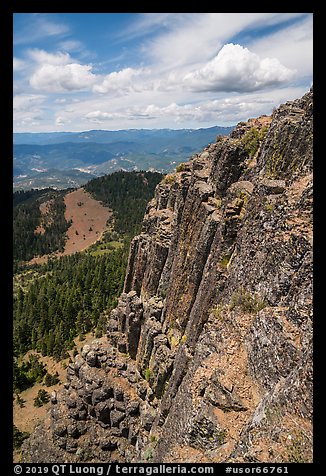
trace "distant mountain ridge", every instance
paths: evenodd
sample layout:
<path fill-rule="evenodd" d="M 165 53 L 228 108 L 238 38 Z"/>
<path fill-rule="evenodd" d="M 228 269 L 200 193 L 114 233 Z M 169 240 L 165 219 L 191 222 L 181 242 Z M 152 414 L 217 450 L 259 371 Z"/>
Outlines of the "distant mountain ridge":
<path fill-rule="evenodd" d="M 139 129 L 112 131 L 97 130 L 81 132 L 25 133 L 14 133 L 13 138 L 13 164 L 14 188 L 36 188 L 49 187 L 64 188 L 78 186 L 86 183 L 89 179 L 120 170 L 149 170 L 163 172 L 170 172 L 181 162 L 199 151 L 210 143 L 215 141 L 217 135 L 228 135 L 234 128 L 215 126 L 207 129 Z"/>
<path fill-rule="evenodd" d="M 91 142 L 103 143 L 107 143 L 123 141 L 142 141 L 146 138 L 162 138 L 167 139 L 178 138 L 192 134 L 198 137 L 202 137 L 206 135 L 217 134 L 227 135 L 233 130 L 234 126 L 228 127 L 214 126 L 209 128 L 191 129 L 131 129 L 111 131 L 112 130 L 94 130 L 79 132 L 57 132 L 35 133 L 13 133 L 13 144 L 35 144 L 39 145 L 52 144 L 66 142 L 84 142 L 87 140 Z"/>

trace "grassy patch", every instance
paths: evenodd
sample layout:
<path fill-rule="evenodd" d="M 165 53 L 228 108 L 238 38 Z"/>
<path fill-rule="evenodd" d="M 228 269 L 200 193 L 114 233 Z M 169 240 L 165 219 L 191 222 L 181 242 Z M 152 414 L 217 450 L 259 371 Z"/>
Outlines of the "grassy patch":
<path fill-rule="evenodd" d="M 255 155 L 258 150 L 261 143 L 265 136 L 268 129 L 268 127 L 264 127 L 259 130 L 258 129 L 253 127 L 245 133 L 241 139 L 242 146 L 243 146 L 246 151 L 247 151 L 251 158 Z"/>
<path fill-rule="evenodd" d="M 266 164 L 266 176 L 270 178 L 274 179 L 278 176 L 278 172 L 282 167 L 284 162 L 284 158 L 282 153 L 281 153 L 279 145 L 276 143 L 273 148 L 274 149 L 271 156 L 268 160 Z"/>
<path fill-rule="evenodd" d="M 221 257 L 218 263 L 220 266 L 226 269 L 227 269 L 228 266 L 230 262 L 232 256 L 232 252 L 227 252 Z"/>
<path fill-rule="evenodd" d="M 170 174 L 169 174 L 165 176 L 163 180 L 163 183 L 170 184 L 171 184 L 175 183 L 175 179 L 176 180 L 174 175 Z"/>
<path fill-rule="evenodd" d="M 185 171 L 187 167 L 185 163 L 180 163 L 176 168 L 176 172 L 180 172 Z"/>
<path fill-rule="evenodd" d="M 287 451 L 286 460 L 291 463 L 305 463 L 309 462 L 309 457 L 307 454 L 307 445 L 308 443 L 306 438 L 302 432 L 298 431 L 291 435 L 291 443 Z"/>
<path fill-rule="evenodd" d="M 271 203 L 267 202 L 266 202 L 264 207 L 266 211 L 270 213 L 273 212 L 275 205 Z"/>
<path fill-rule="evenodd" d="M 184 334 L 181 338 L 180 342 L 183 344 L 185 344 L 187 340 L 187 336 Z"/>
<path fill-rule="evenodd" d="M 229 306 L 229 309 L 232 310 L 236 307 L 241 307 L 242 311 L 246 312 L 250 314 L 256 314 L 265 307 L 266 307 L 266 303 L 261 299 L 259 295 L 250 293 L 250 292 L 246 290 L 242 287 L 232 295 Z"/>
<path fill-rule="evenodd" d="M 222 304 L 218 304 L 210 309 L 210 313 L 213 314 L 214 318 L 218 321 L 223 321 L 223 313 L 224 307 Z"/>
<path fill-rule="evenodd" d="M 176 331 L 173 327 L 171 328 L 170 328 L 167 334 L 167 337 L 170 344 L 171 348 L 174 348 L 178 346 L 180 342 L 180 337 L 177 333 L 176 335 Z"/>
<path fill-rule="evenodd" d="M 146 368 L 145 371 L 144 376 L 146 381 L 149 382 L 151 380 L 152 376 L 152 370 L 151 372 L 150 368 Z"/>

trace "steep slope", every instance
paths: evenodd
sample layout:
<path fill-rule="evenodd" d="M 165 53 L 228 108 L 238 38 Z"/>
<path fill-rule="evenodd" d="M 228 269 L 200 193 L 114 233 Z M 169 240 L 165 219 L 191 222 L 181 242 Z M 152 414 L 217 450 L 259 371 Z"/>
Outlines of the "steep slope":
<path fill-rule="evenodd" d="M 132 241 L 124 290 L 117 308 L 110 313 L 107 336 L 84 348 L 69 367 L 64 391 L 52 397 L 53 406 L 45 422 L 24 445 L 24 461 L 58 461 L 249 462 L 312 461 L 312 129 L 312 107 L 313 95 L 311 90 L 302 99 L 284 104 L 274 112 L 271 118 L 265 117 L 239 124 L 229 137 L 221 137 L 190 161 L 180 166 L 157 186 L 155 198 L 148 204 L 141 233 Z"/>

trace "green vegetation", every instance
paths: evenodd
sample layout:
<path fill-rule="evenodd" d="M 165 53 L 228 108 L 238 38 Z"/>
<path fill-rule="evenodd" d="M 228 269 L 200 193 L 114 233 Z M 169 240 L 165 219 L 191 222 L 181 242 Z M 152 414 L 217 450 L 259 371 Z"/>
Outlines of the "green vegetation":
<path fill-rule="evenodd" d="M 40 383 L 43 379 L 46 372 L 45 366 L 39 361 L 39 357 L 35 355 L 30 355 L 28 361 L 25 361 L 20 364 L 18 362 L 18 358 L 14 357 L 13 371 L 14 376 L 13 383 L 14 391 L 18 393 L 32 386 L 36 383 Z"/>
<path fill-rule="evenodd" d="M 40 389 L 37 395 L 34 399 L 34 406 L 39 407 L 49 402 L 50 398 L 50 397 L 49 393 L 42 389 Z"/>
<path fill-rule="evenodd" d="M 267 177 L 272 178 L 276 178 L 278 175 L 278 173 L 282 168 L 284 162 L 284 158 L 279 146 L 276 142 L 273 146 L 273 150 L 272 154 L 268 159 L 266 165 L 266 173 Z"/>
<path fill-rule="evenodd" d="M 110 253 L 111 251 L 120 249 L 124 247 L 124 243 L 129 241 L 128 237 L 123 238 L 115 231 L 109 230 L 104 233 L 101 239 L 92 245 L 87 249 L 87 253 L 89 253 L 93 256 L 100 256 L 104 254 Z"/>
<path fill-rule="evenodd" d="M 226 430 L 222 430 L 218 433 L 217 437 L 217 441 L 219 445 L 223 445 L 226 441 L 227 432 Z"/>
<path fill-rule="evenodd" d="M 187 340 L 187 336 L 184 334 L 181 338 L 180 342 L 183 344 L 185 344 Z"/>
<path fill-rule="evenodd" d="M 168 331 L 167 336 L 171 348 L 174 348 L 178 346 L 180 342 L 181 337 L 179 332 L 175 328 L 171 326 Z"/>
<path fill-rule="evenodd" d="M 175 176 L 171 174 L 169 174 L 164 177 L 163 182 L 167 184 L 171 184 L 175 183 Z"/>
<path fill-rule="evenodd" d="M 148 368 L 145 369 L 144 377 L 147 382 L 149 382 L 151 380 L 152 374 L 151 370 Z"/>
<path fill-rule="evenodd" d="M 256 314 L 265 307 L 266 307 L 266 303 L 256 294 L 252 294 L 246 290 L 242 287 L 232 295 L 231 300 L 229 305 L 229 309 L 232 310 L 238 306 L 245 312 L 252 314 Z"/>
<path fill-rule="evenodd" d="M 94 179 L 87 183 L 84 188 L 97 200 L 101 202 L 113 210 L 115 226 L 115 230 L 120 234 L 133 236 L 140 232 L 141 224 L 148 201 L 153 197 L 156 185 L 162 180 L 163 175 L 156 172 L 116 172 L 112 174 Z"/>
<path fill-rule="evenodd" d="M 16 393 L 16 399 L 17 403 L 21 408 L 25 407 L 25 405 L 26 401 L 18 394 L 20 393 Z"/>
<path fill-rule="evenodd" d="M 13 194 L 13 256 L 15 267 L 18 261 L 27 261 L 38 255 L 48 254 L 57 251 L 63 251 L 65 242 L 65 233 L 71 224 L 66 221 L 64 214 L 65 210 L 64 197 L 64 192 L 60 192 L 49 189 L 44 190 L 18 191 Z M 40 209 L 40 203 L 51 200 L 46 219 L 43 221 Z M 45 233 L 35 233 L 36 228 L 42 224 Z"/>
<path fill-rule="evenodd" d="M 218 321 L 223 321 L 223 316 L 222 312 L 225 310 L 225 306 L 224 306 L 221 304 L 217 304 L 217 305 L 211 308 L 210 311 L 213 315 L 217 322 Z"/>
<path fill-rule="evenodd" d="M 265 136 L 268 129 L 268 127 L 264 126 L 266 127 L 262 127 L 259 131 L 257 128 L 253 127 L 245 133 L 241 139 L 241 142 L 243 146 L 250 156 L 253 157 L 256 153 L 261 143 Z"/>
<path fill-rule="evenodd" d="M 275 207 L 276 206 L 272 203 L 268 202 L 266 202 L 264 206 L 265 210 L 270 213 L 273 212 L 273 211 Z"/>
<path fill-rule="evenodd" d="M 310 458 L 307 452 L 307 448 L 311 446 L 311 441 L 308 446 L 307 439 L 305 435 L 302 431 L 296 431 L 291 435 L 291 443 L 287 450 L 287 454 L 286 461 L 292 463 L 305 463 L 309 462 Z"/>
<path fill-rule="evenodd" d="M 28 438 L 31 435 L 27 432 L 24 432 L 20 431 L 14 424 L 13 429 L 13 445 L 14 449 L 19 449 L 21 446 L 24 440 Z"/>
<path fill-rule="evenodd" d="M 144 457 L 143 455 L 145 462 L 147 462 L 152 461 L 154 453 L 154 449 L 150 447 L 148 448 L 144 451 Z"/>
<path fill-rule="evenodd" d="M 176 172 L 181 172 L 186 170 L 187 168 L 186 164 L 184 163 L 180 163 L 176 168 Z"/>
<path fill-rule="evenodd" d="M 47 373 L 44 379 L 44 384 L 48 387 L 55 385 L 60 382 L 59 377 L 58 379 L 59 375 L 57 371 L 56 374 L 52 375 L 52 374 Z"/>
<path fill-rule="evenodd" d="M 127 260 L 128 250 L 127 243 L 123 247 L 101 256 L 93 256 L 87 253 L 76 253 L 70 256 L 64 256 L 58 259 L 50 260 L 45 264 L 38 267 L 40 277 L 33 279 L 25 291 L 20 286 L 14 297 L 14 351 L 16 356 L 23 354 L 30 349 L 35 349 L 43 355 L 51 355 L 57 360 L 65 358 L 67 352 L 73 345 L 73 340 L 77 335 L 81 335 L 95 329 L 104 330 L 106 317 L 102 315 L 103 311 L 113 309 L 122 290 Z"/>
<path fill-rule="evenodd" d="M 219 263 L 220 266 L 226 269 L 230 261 L 232 254 L 232 252 L 227 252 L 220 258 Z"/>

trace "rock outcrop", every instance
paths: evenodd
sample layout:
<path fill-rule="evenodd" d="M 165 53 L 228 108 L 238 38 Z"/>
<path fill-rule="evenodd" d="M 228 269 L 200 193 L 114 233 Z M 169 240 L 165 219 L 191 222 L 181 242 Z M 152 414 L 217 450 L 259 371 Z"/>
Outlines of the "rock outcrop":
<path fill-rule="evenodd" d="M 46 420 L 24 444 L 23 460 L 35 462 L 98 462 L 102 461 L 139 462 L 308 462 L 312 460 L 312 171 L 313 94 L 312 90 L 301 99 L 281 105 L 272 115 L 239 124 L 229 137 L 220 136 L 200 154 L 180 166 L 157 186 L 155 196 L 147 206 L 141 234 L 132 241 L 124 289 L 117 308 L 110 313 L 107 336 L 87 345 L 68 368 L 66 387 L 52 399 L 53 404 Z"/>

